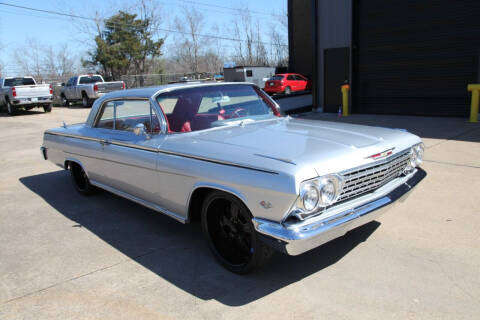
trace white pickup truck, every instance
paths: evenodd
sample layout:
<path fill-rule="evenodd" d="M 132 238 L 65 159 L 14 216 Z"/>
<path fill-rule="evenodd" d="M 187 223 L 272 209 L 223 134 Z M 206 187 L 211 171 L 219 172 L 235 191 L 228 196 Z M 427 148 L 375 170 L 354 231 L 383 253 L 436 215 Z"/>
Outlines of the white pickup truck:
<path fill-rule="evenodd" d="M 5 107 L 9 115 L 14 115 L 19 109 L 29 110 L 35 107 L 43 107 L 45 112 L 51 112 L 52 108 L 52 86 L 48 84 L 41 84 L 37 85 L 35 79 L 32 77 L 7 77 L 5 78 L 0 78 L 0 106 Z"/>
<path fill-rule="evenodd" d="M 109 92 L 125 89 L 125 83 L 122 81 L 105 82 L 101 75 L 93 74 L 89 74 L 85 75 L 81 75 L 70 78 L 62 90 L 60 96 L 63 105 L 67 106 L 74 101 L 81 101 L 83 106 L 86 107 L 91 106 L 94 100 Z"/>

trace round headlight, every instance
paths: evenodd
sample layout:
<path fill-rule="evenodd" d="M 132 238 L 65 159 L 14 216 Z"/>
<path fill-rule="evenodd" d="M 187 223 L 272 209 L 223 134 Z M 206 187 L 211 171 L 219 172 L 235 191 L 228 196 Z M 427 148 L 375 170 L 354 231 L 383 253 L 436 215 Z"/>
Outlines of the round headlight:
<path fill-rule="evenodd" d="M 312 184 L 307 184 L 302 187 L 301 194 L 301 196 L 303 204 L 304 209 L 308 211 L 313 211 L 317 206 L 319 199 L 319 193 L 317 188 Z"/>
<path fill-rule="evenodd" d="M 329 179 L 324 179 L 326 180 L 322 181 L 320 192 L 321 202 L 326 205 L 333 203 L 336 197 L 337 193 L 336 187 L 333 181 Z"/>
<path fill-rule="evenodd" d="M 423 161 L 424 153 L 424 144 L 422 143 L 419 144 L 413 147 L 413 149 L 415 156 L 415 164 L 416 166 L 420 165 Z"/>

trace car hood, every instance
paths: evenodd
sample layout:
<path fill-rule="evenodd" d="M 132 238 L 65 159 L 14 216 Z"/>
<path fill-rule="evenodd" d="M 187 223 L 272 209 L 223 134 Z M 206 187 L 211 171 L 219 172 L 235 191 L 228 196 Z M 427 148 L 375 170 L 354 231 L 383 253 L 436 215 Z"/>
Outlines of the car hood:
<path fill-rule="evenodd" d="M 365 126 L 333 122 L 298 119 L 287 117 L 277 119 L 254 122 L 171 136 L 161 147 L 178 153 L 183 146 L 183 152 L 198 156 L 274 170 L 291 170 L 296 171 L 308 168 L 313 168 L 317 175 L 338 172 L 365 164 L 374 161 L 368 156 L 394 148 L 393 154 L 404 150 L 421 141 L 418 137 L 404 131 L 386 128 Z"/>

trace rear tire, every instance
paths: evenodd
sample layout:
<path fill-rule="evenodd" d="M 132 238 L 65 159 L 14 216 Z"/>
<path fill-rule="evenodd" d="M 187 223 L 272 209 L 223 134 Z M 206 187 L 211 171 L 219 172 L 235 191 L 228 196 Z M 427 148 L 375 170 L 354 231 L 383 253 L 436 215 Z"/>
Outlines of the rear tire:
<path fill-rule="evenodd" d="M 64 107 L 68 107 L 70 104 L 70 103 L 67 98 L 66 98 L 64 94 L 61 94 L 61 100 L 62 104 Z"/>
<path fill-rule="evenodd" d="M 84 91 L 82 94 L 82 104 L 84 108 L 85 106 L 85 108 L 90 106 L 90 101 L 86 93 Z"/>
<path fill-rule="evenodd" d="M 6 100 L 7 112 L 10 116 L 16 115 L 17 111 L 16 107 L 11 104 L 9 100 Z"/>
<path fill-rule="evenodd" d="M 285 89 L 285 95 L 287 95 L 291 94 L 291 89 L 288 85 Z"/>
<path fill-rule="evenodd" d="M 46 114 L 47 113 L 48 113 L 52 111 L 52 104 L 48 104 L 50 105 L 44 105 L 43 108 Z"/>
<path fill-rule="evenodd" d="M 271 257 L 274 252 L 272 248 L 268 247 L 260 240 L 252 222 L 252 215 L 246 206 L 237 198 L 227 193 L 219 191 L 216 191 L 209 194 L 205 199 L 202 206 L 201 221 L 203 233 L 207 239 L 209 246 L 216 259 L 227 269 L 232 272 L 239 274 L 245 274 L 251 272 L 265 263 Z"/>
<path fill-rule="evenodd" d="M 72 180 L 77 191 L 81 194 L 87 196 L 94 194 L 97 190 L 93 185 L 91 185 L 87 175 L 86 174 L 84 170 L 79 164 L 73 162 L 69 164 L 70 173 L 71 173 Z"/>

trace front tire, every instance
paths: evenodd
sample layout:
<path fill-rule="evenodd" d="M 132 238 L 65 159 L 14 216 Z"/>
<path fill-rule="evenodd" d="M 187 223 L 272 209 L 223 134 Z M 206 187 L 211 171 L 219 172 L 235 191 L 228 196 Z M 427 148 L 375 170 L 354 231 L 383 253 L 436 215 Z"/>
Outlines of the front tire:
<path fill-rule="evenodd" d="M 260 240 L 252 222 L 252 215 L 246 206 L 237 198 L 229 194 L 220 191 L 216 191 L 209 194 L 204 201 L 202 207 L 202 230 L 215 257 L 224 267 L 232 272 L 239 274 L 246 274 L 261 266 L 270 258 L 273 253 L 273 249 L 267 246 Z"/>
<path fill-rule="evenodd" d="M 291 93 L 291 89 L 288 85 L 285 89 L 285 95 L 290 95 Z"/>
<path fill-rule="evenodd" d="M 75 163 L 70 163 L 69 166 L 70 171 L 72 179 L 72 180 L 77 191 L 81 194 L 86 196 L 91 195 L 95 193 L 97 189 L 92 185 L 90 183 L 89 179 L 84 170 L 79 164 Z"/>

